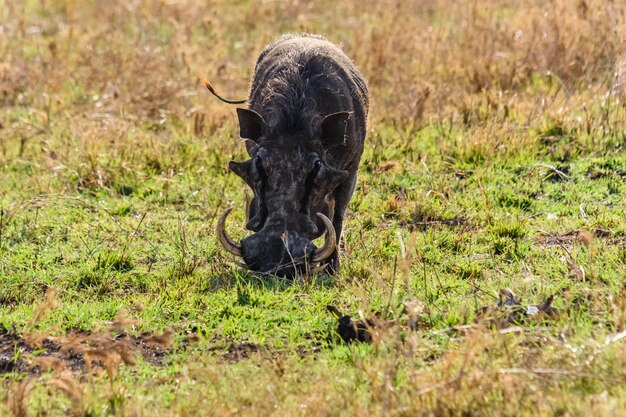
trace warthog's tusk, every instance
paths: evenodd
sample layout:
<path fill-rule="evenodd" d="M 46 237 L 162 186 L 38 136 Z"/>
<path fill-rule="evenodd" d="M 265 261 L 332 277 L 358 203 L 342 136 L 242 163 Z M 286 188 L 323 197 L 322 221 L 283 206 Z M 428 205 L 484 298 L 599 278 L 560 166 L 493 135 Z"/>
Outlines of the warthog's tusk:
<path fill-rule="evenodd" d="M 245 264 L 245 263 L 237 261 L 234 261 L 235 265 L 239 266 L 240 267 L 245 269 L 249 269 L 248 265 Z"/>
<path fill-rule="evenodd" d="M 309 276 L 315 275 L 324 270 L 328 265 L 327 263 L 323 264 L 322 264 L 308 271 L 307 272 Z"/>
<path fill-rule="evenodd" d="M 324 245 L 319 249 L 315 251 L 313 258 L 313 262 L 316 263 L 322 261 L 326 259 L 332 254 L 336 247 L 336 233 L 332 223 L 328 217 L 323 214 L 318 212 L 317 216 L 321 218 L 325 225 L 327 230 L 326 239 Z"/>
<path fill-rule="evenodd" d="M 242 256 L 242 250 L 241 246 L 233 241 L 227 234 L 225 229 L 225 225 L 226 219 L 230 212 L 231 212 L 232 208 L 227 208 L 220 217 L 217 224 L 216 229 L 217 238 L 225 250 L 236 256 Z"/>

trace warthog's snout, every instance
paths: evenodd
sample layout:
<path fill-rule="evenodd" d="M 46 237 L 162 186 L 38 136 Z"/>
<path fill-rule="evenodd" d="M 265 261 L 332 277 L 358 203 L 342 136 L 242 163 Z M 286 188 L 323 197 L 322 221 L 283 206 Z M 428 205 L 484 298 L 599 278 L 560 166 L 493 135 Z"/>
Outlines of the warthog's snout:
<path fill-rule="evenodd" d="M 257 272 L 266 273 L 287 277 L 292 277 L 299 273 L 306 273 L 317 272 L 316 265 L 325 260 L 332 254 L 336 246 L 336 234 L 331 221 L 323 214 L 317 213 L 324 223 L 327 230 L 326 240 L 323 246 L 318 249 L 311 240 L 295 232 L 283 231 L 282 233 L 271 230 L 262 230 L 243 239 L 240 244 L 233 241 L 225 230 L 226 219 L 231 210 L 229 207 L 222 215 L 218 221 L 216 232 L 218 239 L 224 248 L 234 255 L 242 257 L 247 267 Z"/>
<path fill-rule="evenodd" d="M 264 272 L 273 273 L 280 276 L 292 276 L 299 272 L 305 272 L 307 266 L 311 263 L 317 249 L 313 243 L 309 239 L 301 237 L 296 233 L 291 233 L 285 232 L 280 235 L 260 232 L 246 238 L 241 242 L 242 248 L 242 256 L 245 263 L 253 270 L 260 272 Z"/>

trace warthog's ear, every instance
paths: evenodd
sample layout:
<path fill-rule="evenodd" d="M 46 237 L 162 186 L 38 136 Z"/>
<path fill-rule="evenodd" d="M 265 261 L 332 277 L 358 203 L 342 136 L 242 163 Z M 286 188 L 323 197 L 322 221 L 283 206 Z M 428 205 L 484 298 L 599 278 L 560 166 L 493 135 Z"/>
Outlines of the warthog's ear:
<path fill-rule="evenodd" d="M 325 116 L 321 123 L 321 139 L 324 144 L 343 144 L 345 139 L 345 135 L 347 127 L 347 123 L 350 117 L 350 112 L 338 112 Z"/>
<path fill-rule="evenodd" d="M 256 142 L 262 135 L 266 133 L 267 126 L 262 116 L 253 110 L 242 108 L 237 108 L 237 112 L 239 120 L 240 130 L 240 136 L 244 139 L 248 139 Z"/>

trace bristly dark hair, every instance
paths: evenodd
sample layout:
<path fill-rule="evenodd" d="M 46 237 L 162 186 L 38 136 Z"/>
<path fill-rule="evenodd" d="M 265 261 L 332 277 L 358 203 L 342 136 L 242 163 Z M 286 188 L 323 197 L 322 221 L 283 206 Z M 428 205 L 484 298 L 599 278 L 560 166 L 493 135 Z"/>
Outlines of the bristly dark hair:
<path fill-rule="evenodd" d="M 284 134 L 289 133 L 307 132 L 321 120 L 318 107 L 314 97 L 318 97 L 323 90 L 329 90 L 329 85 L 326 79 L 337 76 L 337 68 L 331 68 L 327 60 L 318 58 L 314 56 L 304 59 L 298 54 L 293 54 L 285 57 L 280 70 L 263 88 L 262 94 L 263 98 L 262 104 L 264 116 L 271 132 Z"/>
<path fill-rule="evenodd" d="M 268 128 L 265 136 L 270 137 L 275 135 L 290 136 L 299 136 L 303 135 L 313 138 L 318 134 L 321 123 L 324 117 L 336 112 L 352 110 L 357 103 L 361 114 L 355 115 L 359 120 L 354 122 L 364 124 L 369 106 L 366 85 L 361 75 L 347 56 L 337 46 L 330 43 L 322 36 L 303 34 L 288 34 L 282 36 L 266 47 L 257 61 L 248 101 L 249 107 L 263 117 Z"/>

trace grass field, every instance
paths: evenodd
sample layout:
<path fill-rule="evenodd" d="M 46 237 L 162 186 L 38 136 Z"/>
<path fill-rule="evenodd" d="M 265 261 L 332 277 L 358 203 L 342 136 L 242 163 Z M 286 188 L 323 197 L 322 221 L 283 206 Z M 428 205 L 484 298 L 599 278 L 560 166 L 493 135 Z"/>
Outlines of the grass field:
<path fill-rule="evenodd" d="M 0 416 L 370 415 L 375 416 L 626 416 L 626 4 L 601 0 L 349 1 L 156 1 L 0 0 Z M 263 46 L 284 32 L 319 32 L 342 46 L 368 79 L 372 104 L 366 147 L 345 226 L 341 271 L 335 276 L 298 277 L 295 281 L 257 276 L 239 268 L 219 246 L 213 232 L 219 213 L 232 206 L 229 234 L 242 239 L 245 184 L 225 168 L 230 159 L 244 160 L 234 107 L 217 101 L 197 79 L 204 73 L 225 97 L 245 98 L 254 63 Z M 372 343 L 342 344 L 329 304 L 355 319 L 373 318 Z M 519 297 L 521 307 L 495 307 L 507 287 Z"/>

